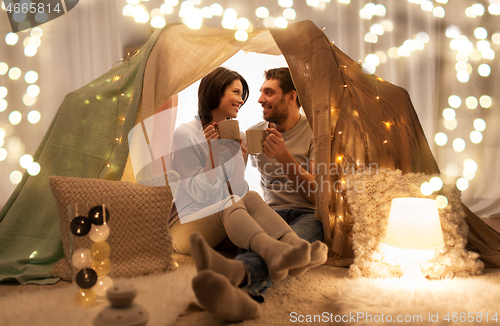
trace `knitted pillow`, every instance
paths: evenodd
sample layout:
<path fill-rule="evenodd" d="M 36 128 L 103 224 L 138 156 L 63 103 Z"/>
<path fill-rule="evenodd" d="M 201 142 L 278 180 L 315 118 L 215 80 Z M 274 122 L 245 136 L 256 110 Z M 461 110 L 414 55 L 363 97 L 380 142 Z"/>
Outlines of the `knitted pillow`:
<path fill-rule="evenodd" d="M 111 247 L 111 277 L 130 277 L 147 274 L 164 272 L 172 268 L 172 240 L 168 229 L 167 222 L 172 203 L 172 194 L 169 186 L 146 186 L 130 182 L 51 176 L 49 180 L 51 189 L 56 200 L 59 213 L 61 234 L 65 256 L 52 270 L 52 276 L 71 281 L 72 277 L 71 263 L 71 251 L 68 210 L 68 206 L 77 204 L 79 208 L 79 215 L 86 215 L 89 202 L 95 205 L 108 204 L 110 217 L 108 223 L 110 234 L 106 241 Z M 73 236 L 73 249 L 82 248 L 90 248 L 93 242 L 86 236 L 79 237 Z"/>
<path fill-rule="evenodd" d="M 442 175 L 428 175 L 421 173 L 408 173 L 403 175 L 400 170 L 379 169 L 376 174 L 355 173 L 346 175 L 347 190 L 346 195 L 348 206 L 353 218 L 353 246 L 355 257 L 349 271 L 351 276 L 375 277 L 394 277 L 401 276 L 403 272 L 399 266 L 394 264 L 383 253 L 384 248 L 383 241 L 387 226 L 392 199 L 402 197 L 414 197 L 435 199 L 439 196 L 445 196 L 448 201 L 446 207 L 438 209 L 442 226 L 445 248 L 438 250 L 432 260 L 421 264 L 423 275 L 432 278 L 440 278 L 481 274 L 484 267 L 483 263 L 478 258 L 479 254 L 465 250 L 467 239 L 468 230 L 465 220 L 465 214 L 461 206 L 461 194 L 455 185 L 455 178 Z M 423 182 L 429 182 L 432 177 L 439 177 L 443 182 L 442 188 L 428 196 L 422 194 L 420 188 Z"/>

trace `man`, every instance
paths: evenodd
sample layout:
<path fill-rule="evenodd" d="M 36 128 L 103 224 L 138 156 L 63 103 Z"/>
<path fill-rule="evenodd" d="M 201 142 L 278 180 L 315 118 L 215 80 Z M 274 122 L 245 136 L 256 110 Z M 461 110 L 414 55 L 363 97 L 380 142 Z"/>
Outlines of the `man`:
<path fill-rule="evenodd" d="M 294 230 L 298 236 L 311 242 L 318 240 L 323 240 L 323 230 L 321 222 L 315 218 L 315 184 L 313 172 L 313 148 L 312 131 L 305 116 L 300 114 L 300 102 L 288 68 L 275 68 L 265 72 L 266 79 L 261 88 L 261 94 L 259 101 L 263 109 L 263 121 L 249 129 L 264 129 L 269 133 L 263 145 L 263 153 L 252 157 L 252 165 L 258 167 L 261 177 L 261 183 L 264 193 L 264 199 Z"/>
<path fill-rule="evenodd" d="M 257 167 L 261 173 L 261 184 L 263 188 L 265 201 L 286 221 L 299 237 L 311 242 L 310 262 L 306 267 L 288 271 L 290 276 L 299 276 L 309 268 L 323 264 L 326 260 L 328 248 L 320 240 L 324 239 L 322 224 L 315 217 L 315 184 L 313 172 L 313 150 L 312 133 L 306 118 L 300 114 L 300 103 L 288 68 L 278 68 L 265 71 L 266 80 L 262 86 L 259 101 L 263 109 L 263 117 L 265 121 L 254 126 L 249 129 L 264 129 L 269 133 L 263 145 L 263 153 L 252 158 L 252 164 Z M 272 284 L 265 262 L 258 254 L 249 251 L 238 254 L 234 260 L 227 259 L 208 246 L 200 235 L 195 234 L 191 235 L 191 251 L 199 274 L 193 280 L 193 289 L 200 303 L 205 309 L 221 319 L 235 321 L 256 318 L 259 314 L 259 308 L 255 301 L 262 302 L 266 291 Z"/>

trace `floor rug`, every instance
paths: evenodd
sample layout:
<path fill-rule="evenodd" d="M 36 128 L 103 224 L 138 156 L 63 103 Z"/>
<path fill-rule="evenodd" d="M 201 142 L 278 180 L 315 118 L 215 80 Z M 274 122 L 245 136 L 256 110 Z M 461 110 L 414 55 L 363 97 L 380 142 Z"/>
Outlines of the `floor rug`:
<path fill-rule="evenodd" d="M 91 326 L 94 318 L 108 303 L 107 302 L 97 305 L 92 308 L 81 308 L 75 304 L 76 286 L 69 283 L 64 288 L 41 290 L 35 292 L 15 293 L 0 298 L 0 326 L 26 326 L 30 325 L 45 326 Z M 197 272 L 193 266 L 185 266 L 167 274 L 144 276 L 128 279 L 137 289 L 137 295 L 134 302 L 144 307 L 149 313 L 150 317 L 148 325 L 174 325 L 177 318 L 181 313 L 185 312 L 188 307 L 195 299 L 191 286 L 191 280 Z"/>
<path fill-rule="evenodd" d="M 370 279 L 362 278 L 345 280 L 342 284 L 337 287 L 337 293 L 332 302 L 338 308 L 332 322 L 340 322 L 347 325 L 446 325 L 498 325 L 500 321 L 500 285 L 497 280 L 474 277 L 476 278 L 460 278 L 430 281 L 420 285 L 413 285 L 405 283 L 398 279 Z"/>

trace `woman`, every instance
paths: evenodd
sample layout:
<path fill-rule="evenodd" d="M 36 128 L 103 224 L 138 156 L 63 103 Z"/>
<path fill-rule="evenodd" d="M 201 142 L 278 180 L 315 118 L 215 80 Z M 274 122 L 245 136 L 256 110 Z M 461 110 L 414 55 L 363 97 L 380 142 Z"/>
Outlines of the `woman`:
<path fill-rule="evenodd" d="M 179 173 L 180 179 L 175 198 L 179 218 L 171 221 L 171 233 L 175 250 L 184 254 L 193 254 L 198 270 L 212 270 L 200 272 L 193 283 L 193 287 L 201 304 L 211 312 L 218 311 L 227 294 L 214 298 L 213 290 L 243 284 L 246 278 L 245 265 L 240 261 L 228 261 L 211 249 L 219 244 L 227 237 L 238 247 L 258 253 L 262 257 L 273 280 L 281 280 L 289 274 L 298 275 L 311 267 L 311 246 L 307 241 L 300 239 L 284 220 L 269 207 L 256 192 L 250 191 L 244 179 L 246 151 L 241 138 L 239 144 L 235 141 L 223 143 L 219 142 L 218 123 L 223 120 L 236 118 L 239 110 L 248 98 L 248 85 L 242 76 L 233 71 L 220 67 L 202 79 L 198 92 L 199 104 L 198 112 L 199 118 L 178 127 L 174 133 L 173 169 Z M 251 307 L 251 315 L 256 313 L 255 303 L 250 303 L 239 294 L 233 291 L 222 308 L 236 304 L 238 309 L 242 307 Z M 218 316 L 228 320 L 246 319 L 248 314 L 243 317 L 238 312 L 236 317 L 223 313 Z M 317 244 L 312 246 L 313 252 L 318 250 L 326 257 L 326 251 Z M 206 307 L 216 302 L 217 307 Z M 224 266 L 217 271 L 215 265 Z M 207 291 L 199 291 L 200 286 Z M 210 273 L 215 270 L 218 274 Z M 225 278 L 221 279 L 221 273 Z"/>
<path fill-rule="evenodd" d="M 197 231 L 211 247 L 215 247 L 227 237 L 238 247 L 259 253 L 266 263 L 273 280 L 280 280 L 287 276 L 289 269 L 304 267 L 310 262 L 310 244 L 306 241 L 298 238 L 288 224 L 267 205 L 256 192 L 250 191 L 244 179 L 246 148 L 240 143 L 220 144 L 217 127 L 219 121 L 230 118 L 236 118 L 238 111 L 248 98 L 248 85 L 242 76 L 225 68 L 220 67 L 202 79 L 199 89 L 199 118 L 176 128 L 173 142 L 174 146 L 173 169 L 179 173 L 180 180 L 175 199 L 176 206 L 180 218 L 172 222 L 171 231 L 175 250 L 184 254 L 190 254 L 190 235 Z"/>

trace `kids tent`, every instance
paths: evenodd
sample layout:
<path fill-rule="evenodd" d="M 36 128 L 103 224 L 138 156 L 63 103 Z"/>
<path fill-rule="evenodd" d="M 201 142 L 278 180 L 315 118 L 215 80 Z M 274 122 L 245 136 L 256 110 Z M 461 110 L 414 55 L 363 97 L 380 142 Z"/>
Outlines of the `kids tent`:
<path fill-rule="evenodd" d="M 234 31 L 209 27 L 193 30 L 182 24 L 171 24 L 160 30 L 155 31 L 147 43 L 131 58 L 85 86 L 67 95 L 34 156 L 34 160 L 40 163 L 42 170 L 37 176 L 25 175 L 0 213 L 0 281 L 16 280 L 22 284 L 32 282 L 49 284 L 57 281 L 51 277 L 51 270 L 63 256 L 56 204 L 49 186 L 48 177 L 52 175 L 115 180 L 133 180 L 134 176 L 129 155 L 128 136 L 131 129 L 152 116 L 174 95 L 212 71 L 240 50 L 270 54 L 283 54 L 290 68 L 302 105 L 313 131 L 315 147 L 315 162 L 329 167 L 339 153 L 346 157 L 365 164 L 375 163 L 379 166 L 408 172 L 439 173 L 438 169 L 406 90 L 363 72 L 360 66 L 334 46 L 311 21 L 302 21 L 291 25 L 285 30 L 256 28 L 245 42 L 234 40 Z M 326 242 L 333 253 L 352 258 L 352 243 L 348 228 L 337 218 L 336 211 L 344 206 L 344 198 L 327 186 L 317 197 L 317 217 L 323 223 Z M 500 266 L 500 236 L 464 207 L 469 225 L 469 241 L 481 255 L 481 259 L 490 265 Z M 343 176 L 330 174 L 328 169 L 319 169 L 316 174 L 317 184 L 332 183 Z M 378 127 L 380 123 L 389 119 L 398 125 L 389 134 Z M 343 131 L 342 137 L 337 136 L 338 129 Z M 388 140 L 389 146 L 382 146 L 384 140 Z"/>

